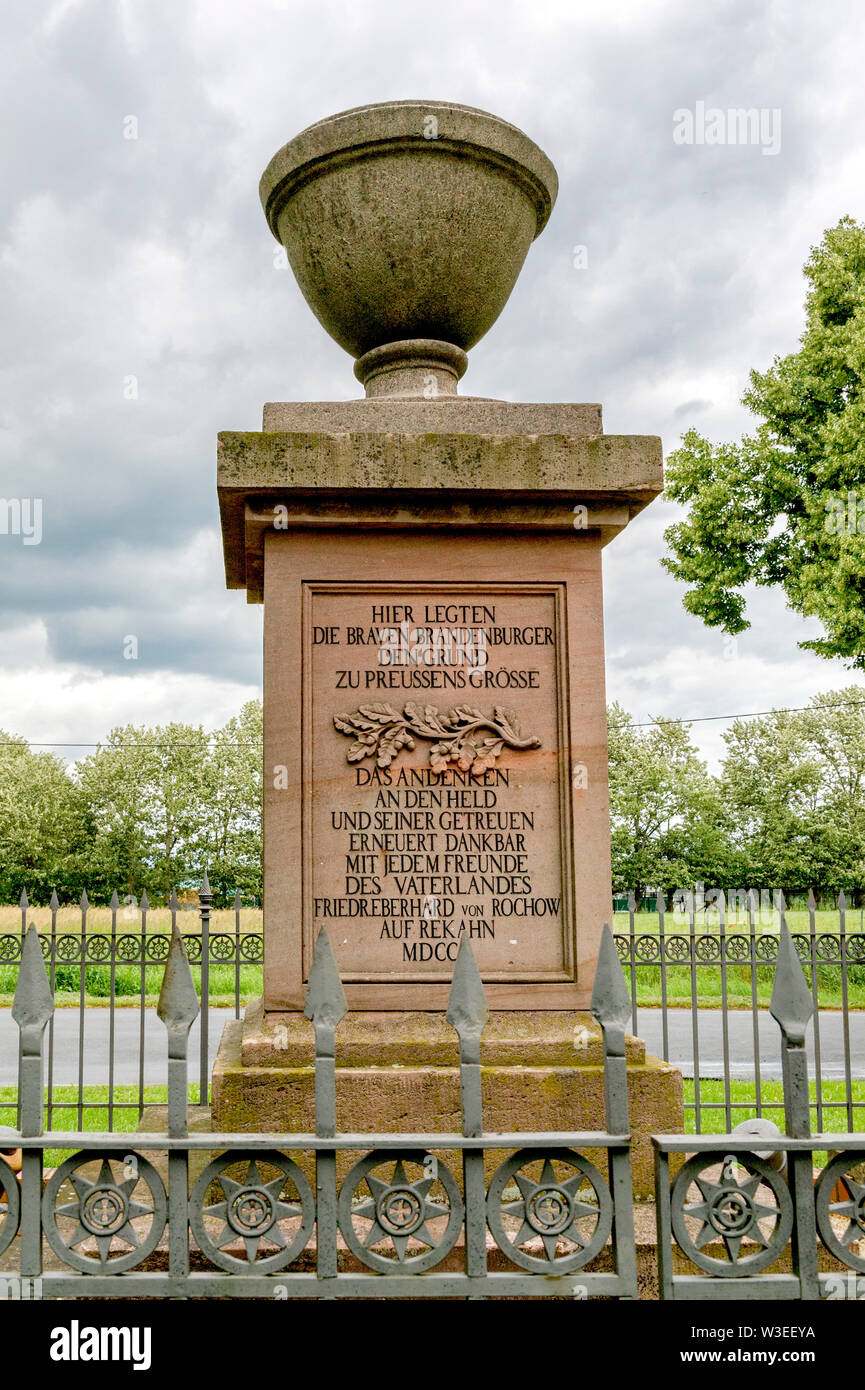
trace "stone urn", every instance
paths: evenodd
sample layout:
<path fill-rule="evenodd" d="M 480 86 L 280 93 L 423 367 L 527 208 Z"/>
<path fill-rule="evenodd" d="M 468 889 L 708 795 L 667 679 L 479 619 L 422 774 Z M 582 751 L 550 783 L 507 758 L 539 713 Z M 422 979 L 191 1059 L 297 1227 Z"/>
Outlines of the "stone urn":
<path fill-rule="evenodd" d="M 369 396 L 454 394 L 467 364 L 466 353 L 496 321 L 510 295 L 531 244 L 549 218 L 557 194 L 557 175 L 548 157 L 518 128 L 486 112 L 446 102 L 400 101 L 355 108 L 309 126 L 272 158 L 260 182 L 260 197 L 271 231 L 283 246 L 306 301 L 327 332 L 356 359 L 355 372 Z"/>

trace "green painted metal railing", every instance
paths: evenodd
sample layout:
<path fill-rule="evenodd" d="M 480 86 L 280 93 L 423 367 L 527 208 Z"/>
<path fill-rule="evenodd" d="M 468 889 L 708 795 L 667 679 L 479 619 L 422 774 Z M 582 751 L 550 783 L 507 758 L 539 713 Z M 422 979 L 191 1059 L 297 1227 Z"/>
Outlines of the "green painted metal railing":
<path fill-rule="evenodd" d="M 318 937 L 305 1010 L 314 1025 L 315 1134 L 188 1133 L 188 1039 L 200 1006 L 180 933 L 174 929 L 157 1010 L 167 1036 L 167 1133 L 137 1133 L 119 1147 L 117 1133 L 43 1133 L 44 1037 L 55 1007 L 37 933 L 32 927 L 25 938 L 14 1008 L 21 1039 L 21 1178 L 0 1158 L 0 1250 L 6 1275 L 44 1297 L 497 1298 L 549 1297 L 635 1299 L 637 1295 L 625 1041 L 631 1003 L 612 933 L 604 929 L 591 1008 L 603 1031 L 607 1130 L 601 1133 L 484 1133 L 480 1046 L 488 1008 L 469 940 L 463 940 L 454 971 L 447 1018 L 460 1040 L 461 1133 L 343 1134 L 337 1128 L 335 1073 L 339 1028 L 347 1006 L 327 934 Z M 818 1241 L 830 1252 L 839 1271 L 865 1270 L 864 1136 L 811 1134 L 805 1033 L 814 1006 L 792 938 L 782 924 L 771 1009 L 781 1031 L 786 1133 L 765 1137 L 771 1126 L 721 1136 L 655 1135 L 658 1274 L 662 1298 L 818 1299 L 839 1275 L 818 1272 Z M 828 1149 L 835 1155 L 814 1184 L 814 1152 Z M 56 1150 L 71 1151 L 50 1174 L 45 1169 Z M 692 1272 L 674 1269 L 674 1246 Z M 789 1253 L 789 1272 L 769 1269 Z M 587 1152 L 604 1155 L 599 1168 Z"/>

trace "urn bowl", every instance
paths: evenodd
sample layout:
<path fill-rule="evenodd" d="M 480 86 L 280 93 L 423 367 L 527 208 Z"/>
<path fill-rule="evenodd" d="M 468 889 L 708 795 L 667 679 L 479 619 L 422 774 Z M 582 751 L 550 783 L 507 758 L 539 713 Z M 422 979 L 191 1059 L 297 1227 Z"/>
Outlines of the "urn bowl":
<path fill-rule="evenodd" d="M 465 352 L 483 336 L 500 314 L 515 283 L 531 243 L 545 226 L 557 194 L 557 176 L 549 158 L 518 128 L 484 111 L 444 102 L 400 101 L 356 108 L 318 122 L 300 133 L 274 156 L 261 179 L 260 196 L 271 231 L 282 245 L 308 304 L 327 332 L 358 360 L 374 354 L 357 374 L 363 379 L 384 364 L 449 358 L 457 377 L 465 367 Z"/>

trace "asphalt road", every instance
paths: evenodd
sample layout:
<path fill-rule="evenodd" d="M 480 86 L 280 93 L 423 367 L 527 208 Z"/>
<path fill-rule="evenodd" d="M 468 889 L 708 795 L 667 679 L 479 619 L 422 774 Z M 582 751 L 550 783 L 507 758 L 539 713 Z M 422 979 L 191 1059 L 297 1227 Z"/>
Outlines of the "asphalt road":
<path fill-rule="evenodd" d="M 138 1083 L 140 1010 L 125 1007 L 115 1011 L 115 1083 L 125 1085 Z M 84 1084 L 106 1084 L 108 1076 L 109 1036 L 109 1009 L 91 1008 L 85 1012 Z M 78 1081 L 78 1010 L 61 1008 L 55 1013 L 54 1084 L 75 1086 Z M 700 1075 L 705 1078 L 723 1077 L 722 1012 L 702 1009 L 698 1016 Z M 730 1072 L 733 1077 L 753 1076 L 752 1016 L 749 1010 L 728 1011 Z M 819 1018 L 823 1079 L 844 1078 L 843 1018 L 839 1011 L 822 1011 Z M 668 1060 L 689 1076 L 694 1075 L 690 1010 L 669 1010 L 668 1015 Z M 164 1084 L 166 1071 L 165 1032 L 153 1010 L 145 1011 L 144 1084 Z M 0 1010 L 0 1087 L 17 1084 L 18 1031 L 7 1008 Z M 780 1032 L 767 1010 L 759 1011 L 761 1075 L 767 1079 L 780 1078 Z M 854 1012 L 849 1015 L 851 1064 L 853 1076 L 865 1077 L 865 1012 Z M 649 1052 L 662 1057 L 662 1015 L 659 1009 L 640 1009 L 637 1026 Z M 225 1022 L 234 1017 L 233 1010 L 211 1009 L 209 1015 L 209 1072 L 212 1067 Z M 197 1020 L 190 1037 L 190 1080 L 199 1076 L 199 1025 Z M 813 1023 L 809 1028 L 809 1051 L 813 1076 Z"/>
<path fill-rule="evenodd" d="M 115 1009 L 114 1079 L 117 1085 L 138 1084 L 141 1012 L 138 1008 Z M 58 1086 L 78 1084 L 79 1013 L 77 1009 L 57 1009 L 54 1016 L 54 1052 L 53 1083 Z M 109 1039 L 109 1009 L 94 1007 L 85 1010 L 84 1084 L 106 1084 L 108 1079 Z M 166 1032 L 152 1008 L 144 1013 L 144 1085 L 164 1085 L 166 1081 Z M 11 1009 L 0 1009 L 0 1086 L 17 1084 L 18 1029 L 11 1017 Z M 215 1059 L 225 1022 L 235 1017 L 233 1009 L 210 1009 L 208 1031 L 209 1073 Z M 197 1080 L 199 1070 L 200 1020 L 196 1020 L 190 1032 L 189 1080 Z"/>
<path fill-rule="evenodd" d="M 723 1018 L 721 1010 L 698 1010 L 699 1075 L 703 1078 L 724 1077 Z M 751 1077 L 754 1073 L 754 1047 L 752 1014 L 750 1010 L 729 1010 L 727 1014 L 728 1028 L 728 1051 L 731 1077 Z M 843 1079 L 845 1075 L 844 1058 L 843 1017 L 841 1011 L 821 1011 L 819 1017 L 821 1075 L 824 1080 Z M 668 1048 L 666 1058 L 688 1077 L 695 1075 L 691 1010 L 672 1009 L 667 1012 Z M 761 1078 L 781 1079 L 780 1030 L 767 1009 L 758 1011 L 759 1050 Z M 662 1010 L 641 1008 L 638 1012 L 638 1030 L 649 1052 L 663 1057 Z M 865 1012 L 850 1012 L 849 1017 L 851 1071 L 853 1076 L 865 1077 Z M 807 1035 L 810 1077 L 814 1077 L 814 1025 L 812 1020 Z"/>

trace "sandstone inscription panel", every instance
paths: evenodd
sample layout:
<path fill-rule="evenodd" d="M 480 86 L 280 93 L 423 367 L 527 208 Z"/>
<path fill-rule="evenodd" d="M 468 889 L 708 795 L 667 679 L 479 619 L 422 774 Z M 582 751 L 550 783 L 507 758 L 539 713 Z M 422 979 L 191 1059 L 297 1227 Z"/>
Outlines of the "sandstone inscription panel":
<path fill-rule="evenodd" d="M 550 583 L 468 584 L 309 582 L 303 583 L 303 975 L 307 975 L 317 929 L 327 927 L 346 981 L 449 980 L 461 938 L 469 935 L 484 978 L 491 981 L 572 981 L 574 946 L 564 586 Z"/>

